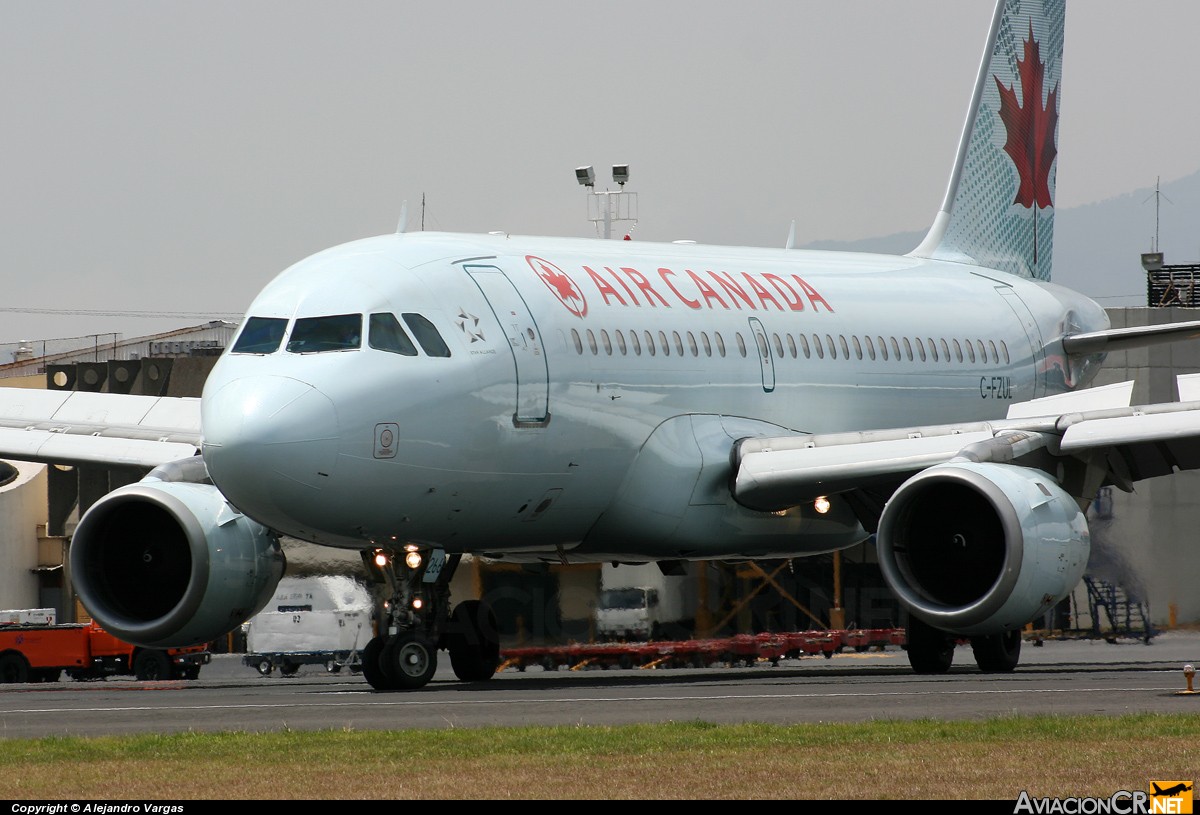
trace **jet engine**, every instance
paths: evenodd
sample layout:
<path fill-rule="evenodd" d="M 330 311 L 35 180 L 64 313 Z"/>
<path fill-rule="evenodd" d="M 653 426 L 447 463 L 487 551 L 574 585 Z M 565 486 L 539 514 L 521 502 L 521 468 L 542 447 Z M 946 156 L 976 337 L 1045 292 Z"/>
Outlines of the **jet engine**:
<path fill-rule="evenodd" d="M 932 467 L 907 480 L 893 495 L 882 512 L 876 546 L 883 575 L 902 605 L 912 614 L 932 626 L 962 636 L 984 636 L 1017 630 L 1054 606 L 1078 584 L 1087 564 L 1091 541 L 1085 517 L 1075 500 L 1043 471 L 1006 464 L 953 461 Z"/>
<path fill-rule="evenodd" d="M 121 639 L 146 647 L 180 647 L 208 642 L 231 631 L 266 605 L 283 574 L 285 559 L 277 538 L 271 531 L 241 514 L 211 484 L 146 480 L 114 490 L 92 506 L 81 519 L 71 541 L 69 561 L 76 593 L 100 626 Z"/>

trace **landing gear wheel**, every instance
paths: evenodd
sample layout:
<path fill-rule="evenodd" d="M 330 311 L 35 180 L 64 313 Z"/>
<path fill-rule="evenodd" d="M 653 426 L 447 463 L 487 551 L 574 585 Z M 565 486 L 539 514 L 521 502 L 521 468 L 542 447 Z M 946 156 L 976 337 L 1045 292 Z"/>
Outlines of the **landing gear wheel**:
<path fill-rule="evenodd" d="M 151 649 L 146 649 L 138 652 L 134 659 L 133 668 L 135 677 L 141 681 L 157 681 L 171 678 L 171 667 L 170 660 L 164 652 Z"/>
<path fill-rule="evenodd" d="M 30 675 L 30 666 L 25 657 L 19 653 L 12 652 L 0 655 L 0 683 L 24 683 L 29 681 Z"/>
<path fill-rule="evenodd" d="M 394 689 L 408 690 L 417 689 L 428 683 L 436 671 L 437 663 L 437 652 L 433 645 L 423 636 L 415 632 L 406 632 L 391 638 L 384 648 L 380 661 L 381 668 L 393 684 Z"/>
<path fill-rule="evenodd" d="M 382 663 L 383 652 L 388 641 L 388 637 L 382 635 L 372 638 L 364 648 L 361 655 L 361 672 L 371 686 L 376 690 L 389 691 L 399 689 L 396 684 L 384 670 Z"/>
<path fill-rule="evenodd" d="M 911 667 L 917 674 L 943 674 L 948 672 L 953 661 L 955 642 L 952 636 L 941 630 L 933 627 L 914 617 L 910 617 L 907 629 L 907 641 L 906 648 Z"/>
<path fill-rule="evenodd" d="M 469 682 L 489 680 L 494 675 L 499 664 L 500 650 L 497 629 L 497 619 L 490 606 L 478 600 L 469 600 L 458 604 L 451 616 L 450 625 L 446 638 L 446 645 L 454 673 L 460 680 Z"/>
<path fill-rule="evenodd" d="M 988 673 L 1003 673 L 1012 672 L 1018 665 L 1022 641 L 1021 632 L 1017 630 L 995 635 L 971 637 L 971 645 L 976 662 L 981 671 Z"/>
<path fill-rule="evenodd" d="M 258 672 L 263 676 L 269 676 L 272 672 L 274 667 L 271 661 L 267 659 L 265 659 L 258 662 L 255 667 Z"/>

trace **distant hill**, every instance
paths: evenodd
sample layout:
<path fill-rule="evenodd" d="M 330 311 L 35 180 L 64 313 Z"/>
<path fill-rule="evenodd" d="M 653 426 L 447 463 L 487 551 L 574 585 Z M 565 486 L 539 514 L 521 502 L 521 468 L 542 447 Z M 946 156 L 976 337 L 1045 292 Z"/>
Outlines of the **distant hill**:
<path fill-rule="evenodd" d="M 1057 210 L 1056 215 L 1054 273 L 1054 282 L 1083 292 L 1106 306 L 1137 306 L 1146 304 L 1145 274 L 1140 264 L 1140 254 L 1151 251 L 1155 236 L 1155 188 L 1147 187 L 1124 195 L 1086 206 Z M 1200 262 L 1200 171 L 1178 180 L 1162 184 L 1159 205 L 1159 246 L 1168 264 Z M 860 251 L 902 254 L 914 249 L 924 237 L 926 231 L 920 230 L 855 241 L 821 241 L 808 244 L 802 248 Z"/>

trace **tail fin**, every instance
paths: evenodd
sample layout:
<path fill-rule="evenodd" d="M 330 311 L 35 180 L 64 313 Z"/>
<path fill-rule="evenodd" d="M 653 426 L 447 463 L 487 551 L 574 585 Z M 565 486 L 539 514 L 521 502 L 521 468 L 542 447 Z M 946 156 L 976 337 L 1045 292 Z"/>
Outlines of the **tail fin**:
<path fill-rule="evenodd" d="M 1043 280 L 1051 279 L 1059 96 L 1062 62 L 1065 0 L 999 0 L 994 17 L 945 199 L 927 236 L 911 256 L 971 263 Z"/>

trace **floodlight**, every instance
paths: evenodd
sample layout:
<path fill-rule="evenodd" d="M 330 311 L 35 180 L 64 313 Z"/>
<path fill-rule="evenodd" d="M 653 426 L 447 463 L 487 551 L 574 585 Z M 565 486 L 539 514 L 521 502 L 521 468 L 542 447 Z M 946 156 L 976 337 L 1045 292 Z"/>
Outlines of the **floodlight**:
<path fill-rule="evenodd" d="M 612 169 L 613 181 L 622 186 L 629 180 L 629 164 L 621 164 L 619 165 L 613 165 Z"/>
<path fill-rule="evenodd" d="M 579 184 L 585 186 L 590 187 L 594 186 L 595 178 L 593 166 L 585 166 L 583 167 L 577 167 L 575 171 L 576 177 Z"/>

